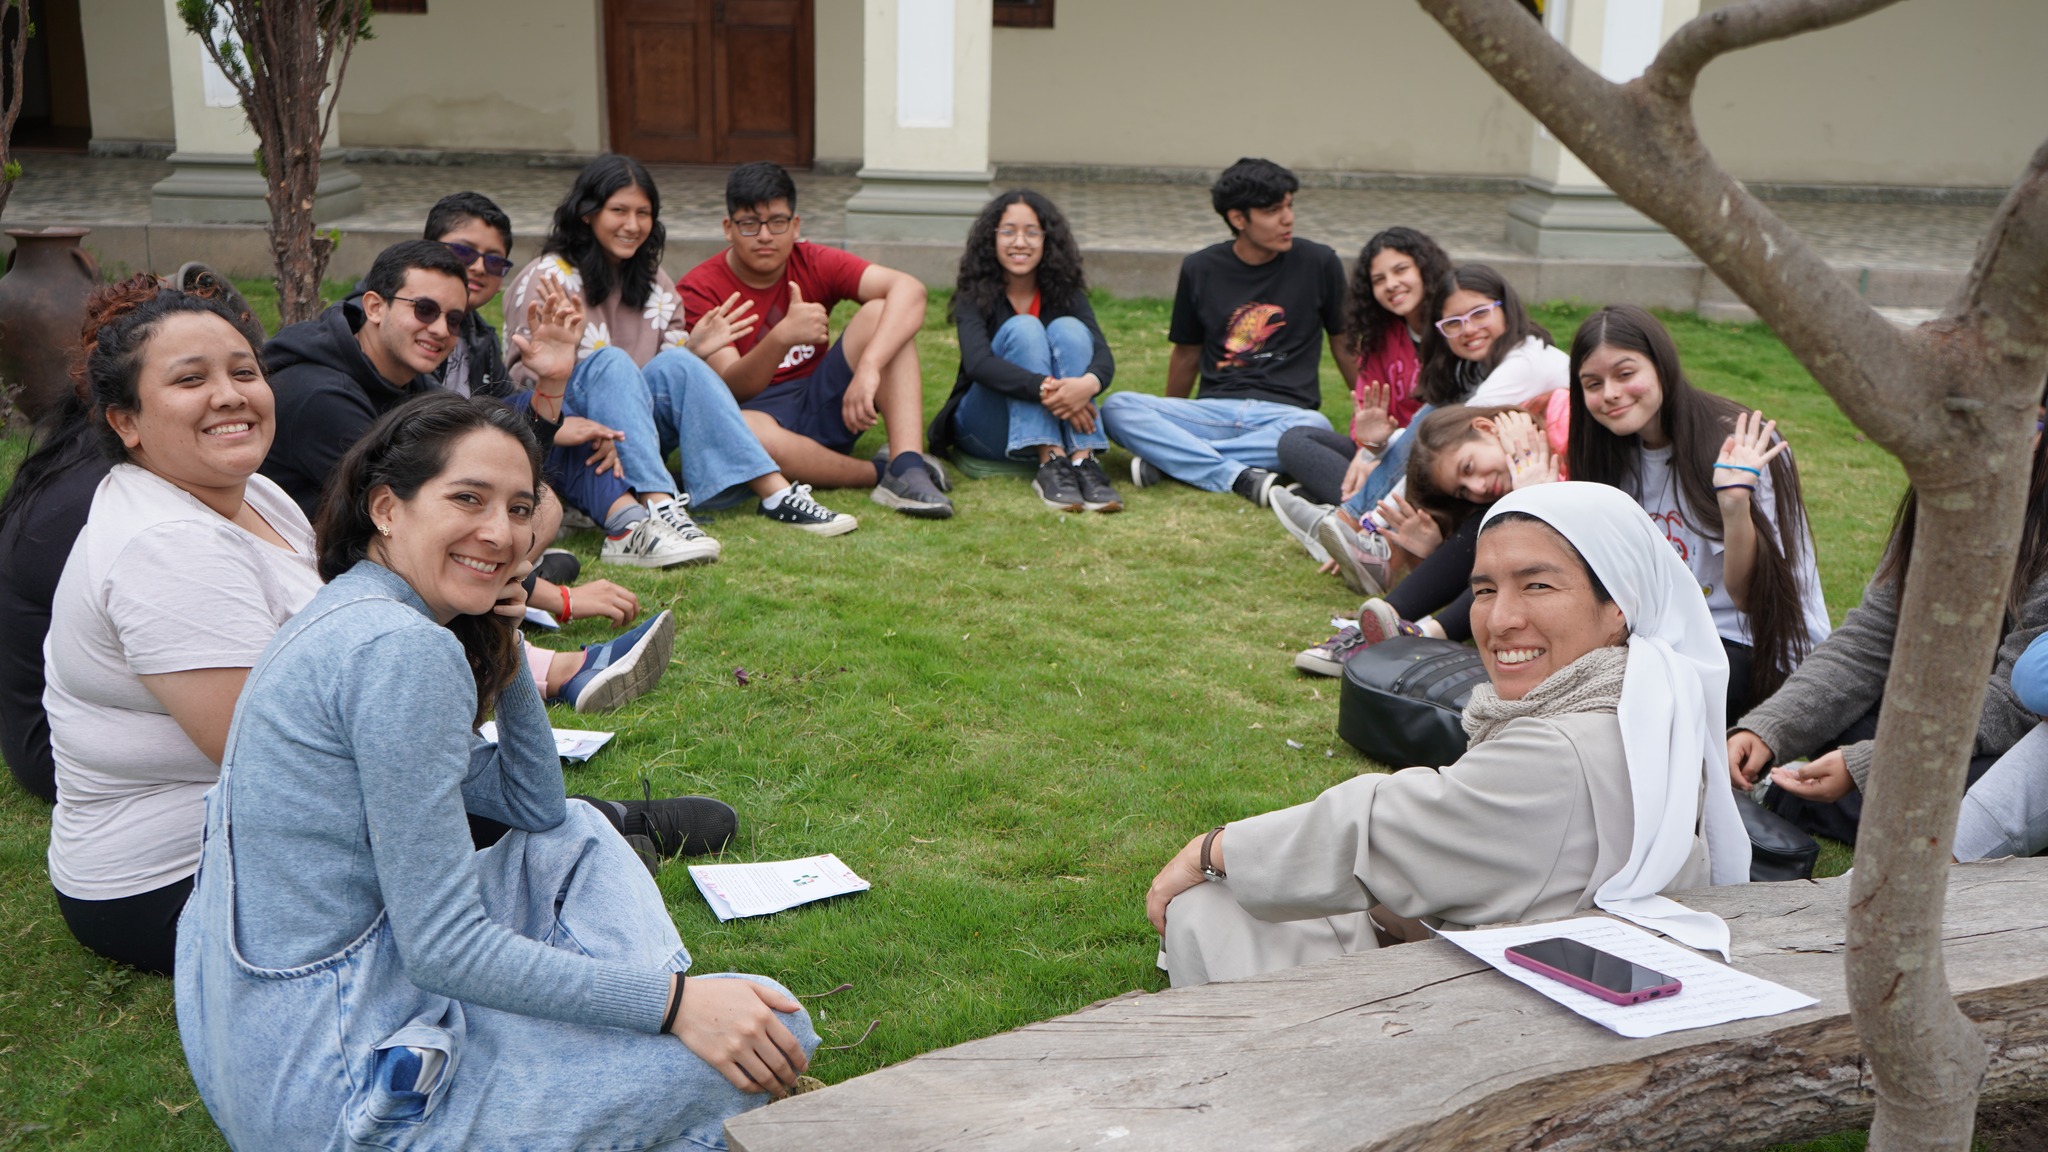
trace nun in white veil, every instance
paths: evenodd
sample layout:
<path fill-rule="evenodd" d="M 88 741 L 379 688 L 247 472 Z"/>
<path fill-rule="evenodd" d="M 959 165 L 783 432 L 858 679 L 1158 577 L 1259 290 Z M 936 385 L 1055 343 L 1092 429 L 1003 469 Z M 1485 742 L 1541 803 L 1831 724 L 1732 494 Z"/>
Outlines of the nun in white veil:
<path fill-rule="evenodd" d="M 1159 873 L 1147 895 L 1147 913 L 1165 938 L 1161 961 L 1175 987 L 1242 977 L 1377 946 L 1372 912 L 1454 928 L 1562 917 L 1597 906 L 1701 949 L 1727 953 L 1726 924 L 1661 894 L 1747 880 L 1750 848 L 1725 780 L 1725 658 L 1710 612 L 1695 580 L 1637 503 L 1612 486 L 1558 482 L 1516 491 L 1493 506 L 1481 530 L 1474 570 L 1473 634 L 1489 675 L 1464 714 L 1471 747 L 1452 766 L 1360 775 L 1301 805 L 1241 820 L 1196 837 Z"/>

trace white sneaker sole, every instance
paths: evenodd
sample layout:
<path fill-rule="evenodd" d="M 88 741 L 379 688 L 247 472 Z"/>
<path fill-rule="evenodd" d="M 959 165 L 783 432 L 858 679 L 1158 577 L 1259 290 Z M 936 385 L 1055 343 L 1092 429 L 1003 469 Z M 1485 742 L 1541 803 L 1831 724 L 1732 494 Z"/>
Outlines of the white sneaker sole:
<path fill-rule="evenodd" d="M 601 562 L 646 569 L 664 569 L 673 567 L 714 563 L 721 558 L 722 546 L 716 539 L 706 538 L 674 551 L 660 554 L 637 554 L 614 549 L 609 538 L 601 550 L 599 558 Z"/>
<path fill-rule="evenodd" d="M 1294 667 L 1300 671 L 1314 675 L 1333 678 L 1342 674 L 1342 666 L 1333 660 L 1322 650 L 1318 648 L 1299 652 L 1294 659 Z"/>
<path fill-rule="evenodd" d="M 860 526 L 856 517 L 841 512 L 832 520 L 818 523 L 792 524 L 782 521 L 773 521 L 777 524 L 794 527 L 803 532 L 822 537 L 834 537 L 853 532 Z"/>
<path fill-rule="evenodd" d="M 657 621 L 623 657 L 597 674 L 573 703 L 574 710 L 579 713 L 601 712 L 615 708 L 646 693 L 662 678 L 672 656 L 675 634 L 674 616 L 664 609 Z"/>

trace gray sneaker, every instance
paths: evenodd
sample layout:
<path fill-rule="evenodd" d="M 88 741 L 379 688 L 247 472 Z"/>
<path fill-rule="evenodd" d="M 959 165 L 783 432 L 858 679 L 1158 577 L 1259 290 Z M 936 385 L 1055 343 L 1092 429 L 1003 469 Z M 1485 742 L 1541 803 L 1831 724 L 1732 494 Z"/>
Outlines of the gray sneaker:
<path fill-rule="evenodd" d="M 1050 456 L 1039 468 L 1032 483 L 1033 491 L 1049 509 L 1062 512 L 1079 512 L 1083 510 L 1084 500 L 1074 467 L 1064 456 Z"/>
<path fill-rule="evenodd" d="M 1162 471 L 1142 458 L 1134 455 L 1132 459 L 1131 470 L 1133 485 L 1140 489 L 1160 484 L 1165 478 Z"/>
<path fill-rule="evenodd" d="M 1391 548 L 1378 532 L 1361 533 L 1352 529 L 1333 512 L 1318 520 L 1315 530 L 1315 538 L 1337 562 L 1344 581 L 1352 590 L 1368 597 L 1382 597 L 1391 580 Z"/>
<path fill-rule="evenodd" d="M 1311 558 L 1319 564 L 1328 562 L 1332 556 L 1316 538 L 1315 531 L 1317 522 L 1333 511 L 1332 507 L 1309 501 L 1288 488 L 1275 488 L 1269 493 L 1268 502 L 1281 526 L 1305 548 Z"/>
<path fill-rule="evenodd" d="M 1114 513 L 1124 510 L 1121 497 L 1109 483 L 1098 460 L 1093 454 L 1073 466 L 1073 472 L 1079 484 L 1084 509 L 1089 512 Z"/>
<path fill-rule="evenodd" d="M 940 461 L 930 453 L 920 453 L 926 470 L 935 486 L 942 492 L 950 493 L 952 489 L 949 476 Z M 871 461 L 884 475 L 891 460 L 889 450 L 886 446 L 871 456 Z"/>
<path fill-rule="evenodd" d="M 874 502 L 913 517 L 938 519 L 949 518 L 955 513 L 952 502 L 937 486 L 928 467 L 908 468 L 901 472 L 886 470 L 880 483 L 872 489 L 870 496 Z"/>

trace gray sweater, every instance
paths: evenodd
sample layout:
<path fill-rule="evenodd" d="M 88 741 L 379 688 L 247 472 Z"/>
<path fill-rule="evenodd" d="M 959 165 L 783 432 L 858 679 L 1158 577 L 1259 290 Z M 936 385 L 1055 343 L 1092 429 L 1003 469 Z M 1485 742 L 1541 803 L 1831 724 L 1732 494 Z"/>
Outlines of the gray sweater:
<path fill-rule="evenodd" d="M 1770 747 L 1777 763 L 1804 758 L 1862 717 L 1880 699 L 1888 672 L 1898 621 L 1898 603 L 1890 581 L 1878 579 L 1867 586 L 1861 603 L 1794 671 L 1781 688 L 1732 727 L 1754 733 Z M 2009 681 L 2014 664 L 2034 638 L 2048 630 L 2048 577 L 2030 585 L 2019 608 L 2017 625 L 2003 637 L 1993 665 L 1975 742 L 1975 755 L 2002 755 L 2040 721 L 2018 701 Z M 1858 790 L 1866 789 L 1874 742 L 1863 741 L 1840 748 Z"/>

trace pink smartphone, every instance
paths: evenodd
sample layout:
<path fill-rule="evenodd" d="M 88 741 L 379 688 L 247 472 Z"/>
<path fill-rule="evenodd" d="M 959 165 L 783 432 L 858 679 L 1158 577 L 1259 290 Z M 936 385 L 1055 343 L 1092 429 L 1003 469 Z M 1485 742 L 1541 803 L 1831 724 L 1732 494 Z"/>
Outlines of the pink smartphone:
<path fill-rule="evenodd" d="M 1679 980 L 1568 938 L 1550 938 L 1508 948 L 1505 954 L 1510 961 L 1612 1003 L 1625 1006 L 1656 998 L 1674 996 L 1682 989 Z"/>

